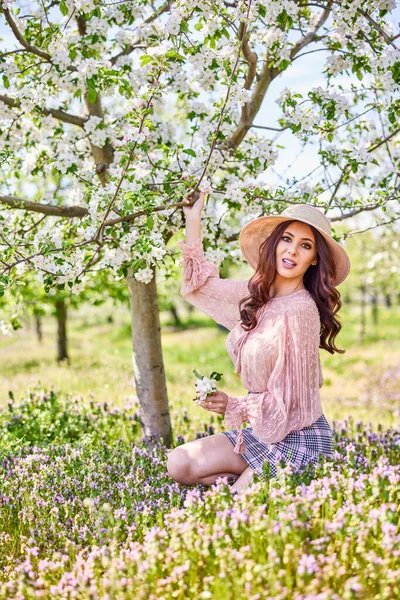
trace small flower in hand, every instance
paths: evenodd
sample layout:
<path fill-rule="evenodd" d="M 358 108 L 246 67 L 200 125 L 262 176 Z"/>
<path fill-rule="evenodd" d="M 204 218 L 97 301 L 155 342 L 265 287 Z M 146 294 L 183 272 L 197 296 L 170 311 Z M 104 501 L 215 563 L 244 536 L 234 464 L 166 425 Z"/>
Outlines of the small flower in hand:
<path fill-rule="evenodd" d="M 224 415 L 229 397 L 223 392 L 216 389 L 216 383 L 221 379 L 222 374 L 214 372 L 211 374 L 209 378 L 201 375 L 194 369 L 193 371 L 196 377 L 196 390 L 197 396 L 193 400 L 203 408 L 212 412 Z"/>

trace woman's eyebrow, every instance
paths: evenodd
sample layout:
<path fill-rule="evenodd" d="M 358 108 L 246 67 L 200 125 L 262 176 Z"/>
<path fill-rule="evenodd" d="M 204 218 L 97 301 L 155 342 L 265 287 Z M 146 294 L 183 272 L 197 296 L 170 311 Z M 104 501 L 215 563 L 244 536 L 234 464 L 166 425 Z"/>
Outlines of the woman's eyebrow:
<path fill-rule="evenodd" d="M 301 238 L 302 240 L 306 240 L 311 242 L 314 243 L 314 241 L 312 239 L 308 238 Z M 283 232 L 286 234 L 286 233 L 293 237 L 294 237 L 294 235 L 288 231 Z"/>

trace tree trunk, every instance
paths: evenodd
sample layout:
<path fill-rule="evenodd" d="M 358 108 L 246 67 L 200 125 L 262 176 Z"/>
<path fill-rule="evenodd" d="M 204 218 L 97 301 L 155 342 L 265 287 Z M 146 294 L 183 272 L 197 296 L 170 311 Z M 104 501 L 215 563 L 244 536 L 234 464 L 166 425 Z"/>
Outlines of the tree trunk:
<path fill-rule="evenodd" d="M 388 308 L 392 306 L 391 298 L 390 294 L 386 293 L 384 296 L 385 300 L 385 304 Z"/>
<path fill-rule="evenodd" d="M 35 323 L 35 328 L 37 336 L 38 342 L 41 343 L 42 343 L 43 338 L 42 331 L 42 325 L 41 316 L 39 313 L 35 313 L 34 315 Z"/>
<path fill-rule="evenodd" d="M 351 304 L 351 302 L 352 302 L 350 293 L 347 292 L 344 296 L 343 298 L 343 302 L 346 304 Z"/>
<path fill-rule="evenodd" d="M 165 445 L 170 448 L 172 440 L 172 433 L 162 352 L 161 339 L 161 331 L 157 293 L 155 270 L 153 267 L 153 279 L 148 285 L 136 280 L 129 271 L 127 279 L 131 309 L 133 356 L 133 364 L 136 392 L 140 404 L 139 416 L 143 433 L 143 441 L 152 449 L 162 438 Z"/>
<path fill-rule="evenodd" d="M 67 332 L 66 328 L 67 316 L 67 310 L 66 305 L 64 300 L 58 300 L 55 305 L 56 309 L 56 315 L 58 327 L 57 332 L 57 360 L 62 361 L 68 359 L 67 344 Z"/>
<path fill-rule="evenodd" d="M 365 337 L 366 329 L 366 309 L 365 311 L 366 305 L 366 288 L 365 284 L 360 286 L 361 294 L 361 322 L 360 337 L 360 341 L 363 341 Z"/>
<path fill-rule="evenodd" d="M 378 298 L 376 293 L 374 292 L 371 299 L 372 309 L 372 317 L 374 325 L 377 325 L 378 323 Z"/>
<path fill-rule="evenodd" d="M 174 322 L 176 327 L 179 327 L 181 325 L 181 321 L 176 307 L 174 304 L 171 304 L 170 312 L 171 312 Z"/>

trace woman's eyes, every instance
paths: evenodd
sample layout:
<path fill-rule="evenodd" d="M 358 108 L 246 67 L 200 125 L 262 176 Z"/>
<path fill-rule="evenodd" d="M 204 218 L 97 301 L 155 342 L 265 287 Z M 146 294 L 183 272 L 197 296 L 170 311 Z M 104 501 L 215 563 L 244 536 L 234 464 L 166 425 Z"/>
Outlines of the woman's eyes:
<path fill-rule="evenodd" d="M 287 240 L 291 241 L 291 238 L 287 236 L 282 236 L 282 240 L 286 241 Z M 304 245 L 308 248 L 306 249 L 311 249 L 311 245 L 305 242 L 303 245 Z"/>

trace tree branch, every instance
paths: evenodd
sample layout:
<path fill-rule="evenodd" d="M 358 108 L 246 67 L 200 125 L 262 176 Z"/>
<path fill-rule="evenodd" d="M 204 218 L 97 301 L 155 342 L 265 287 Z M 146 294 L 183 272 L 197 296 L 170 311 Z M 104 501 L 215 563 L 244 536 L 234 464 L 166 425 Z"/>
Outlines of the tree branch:
<path fill-rule="evenodd" d="M 377 203 L 375 204 L 366 206 L 362 206 L 359 208 L 353 210 L 348 213 L 335 217 L 331 217 L 330 220 L 332 222 L 341 221 L 356 215 L 362 212 L 375 210 L 376 209 L 382 206 L 382 204 Z"/>
<path fill-rule="evenodd" d="M 100 181 L 103 186 L 108 182 L 108 171 L 109 165 L 114 161 L 114 149 L 112 143 L 106 143 L 104 146 L 100 147 L 90 142 L 92 155 L 96 165 L 96 173 Z M 96 116 L 103 120 L 104 116 L 100 94 L 97 94 L 95 101 L 93 103 L 89 101 L 87 88 L 84 94 L 84 102 L 89 116 Z M 85 36 L 87 28 L 86 20 L 83 15 L 77 15 L 76 19 L 79 33 L 81 37 Z"/>
<path fill-rule="evenodd" d="M 342 172 L 339 178 L 334 185 L 334 189 L 330 199 L 327 206 L 326 211 L 329 209 L 343 181 L 349 170 L 350 166 L 348 163 L 342 170 Z M 377 149 L 381 146 L 387 143 L 389 140 L 400 132 L 400 128 L 386 136 L 386 137 L 382 140 L 373 146 L 369 147 L 367 150 L 369 153 Z"/>
<path fill-rule="evenodd" d="M 35 109 L 37 112 L 42 113 L 48 116 L 51 116 L 58 120 L 78 126 L 83 128 L 87 118 L 83 118 L 78 116 L 67 113 L 59 109 L 51 109 L 43 108 L 36 106 Z M 10 107 L 15 108 L 20 108 L 20 101 L 14 99 L 8 96 L 0 94 L 0 101 Z"/>
<path fill-rule="evenodd" d="M 390 37 L 374 19 L 366 12 L 360 8 L 357 8 L 357 12 L 363 16 L 384 38 L 387 43 L 397 50 L 399 50 L 398 49 L 395 43 L 394 45 L 393 39 L 396 39 L 397 36 L 393 38 Z"/>
<path fill-rule="evenodd" d="M 331 6 L 333 2 L 329 1 L 322 13 L 319 19 L 313 28 L 308 31 L 308 33 L 297 41 L 292 48 L 290 54 L 290 58 L 293 60 L 296 55 L 305 47 L 316 40 L 318 30 L 322 27 L 327 20 L 331 11 Z"/>
<path fill-rule="evenodd" d="M 6 20 L 10 27 L 15 37 L 18 41 L 27 51 L 36 55 L 42 58 L 47 61 L 51 62 L 51 56 L 47 53 L 28 43 L 23 36 L 19 30 L 16 24 L 11 15 L 10 11 L 3 5 L 2 10 Z"/>
<path fill-rule="evenodd" d="M 381 146 L 385 144 L 393 137 L 400 133 L 400 128 L 398 128 L 398 129 L 391 133 L 378 143 L 374 146 L 368 149 L 368 152 L 371 152 L 377 149 Z"/>
<path fill-rule="evenodd" d="M 267 130 L 271 131 L 282 132 L 289 128 L 289 126 L 286 126 L 281 128 L 277 128 L 265 126 L 257 125 L 253 124 L 252 123 L 251 128 L 255 128 Z"/>
<path fill-rule="evenodd" d="M 371 230 L 384 225 L 388 225 L 400 219 L 400 216 L 395 216 L 390 219 L 391 220 L 381 222 L 367 228 L 360 230 L 356 230 L 349 232 L 348 237 Z"/>
<path fill-rule="evenodd" d="M 31 211 L 40 213 L 49 216 L 54 216 L 72 218 L 76 217 L 81 218 L 88 214 L 88 210 L 86 208 L 77 206 L 57 206 L 38 203 L 23 199 L 5 195 L 0 195 L 0 203 L 10 207 L 11 208 Z"/>
<path fill-rule="evenodd" d="M 248 90 L 250 89 L 256 75 L 257 61 L 258 57 L 256 53 L 251 50 L 249 43 L 249 37 L 247 31 L 243 37 L 245 25 L 242 21 L 239 27 L 238 33 L 238 37 L 242 40 L 242 51 L 248 65 L 248 71 L 244 85 L 244 89 Z"/>
<path fill-rule="evenodd" d="M 271 83 L 282 71 L 276 67 L 269 67 L 268 50 L 267 52 L 265 63 L 254 87 L 251 100 L 243 106 L 239 123 L 237 128 L 223 146 L 232 149 L 237 148 L 243 140 L 250 128 L 260 108 Z M 314 27 L 294 45 L 291 51 L 290 56 L 292 60 L 303 48 L 315 40 L 317 36 L 317 32 L 327 19 L 331 11 L 331 1 L 324 10 L 320 18 Z"/>
<path fill-rule="evenodd" d="M 142 25 L 148 24 L 156 20 L 159 16 L 171 8 L 171 0 L 167 0 L 164 5 L 163 5 L 151 15 L 143 21 Z M 140 47 L 140 42 L 138 41 L 135 43 L 130 45 L 118 54 L 111 58 L 111 64 L 114 65 L 121 56 L 125 56 L 131 54 L 135 48 Z"/>

